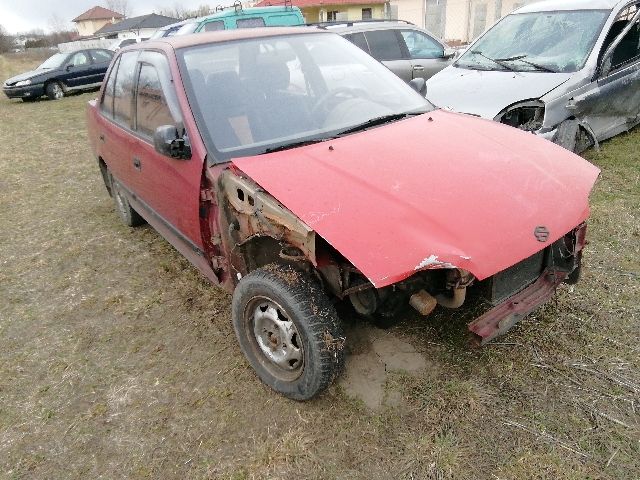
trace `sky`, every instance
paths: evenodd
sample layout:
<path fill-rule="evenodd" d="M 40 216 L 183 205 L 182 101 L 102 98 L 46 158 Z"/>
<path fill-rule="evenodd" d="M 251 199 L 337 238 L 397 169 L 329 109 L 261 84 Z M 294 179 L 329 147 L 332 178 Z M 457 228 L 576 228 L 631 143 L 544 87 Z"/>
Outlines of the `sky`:
<path fill-rule="evenodd" d="M 106 4 L 101 0 L 64 0 L 60 1 L 50 0 L 0 0 L 0 23 L 6 31 L 12 34 L 37 29 L 50 30 L 53 16 L 57 16 L 69 28 L 73 27 L 71 20 L 94 6 Z M 226 1 L 186 0 L 129 0 L 129 5 L 131 12 L 131 16 L 143 15 L 162 8 L 172 8 L 177 4 L 187 9 L 194 9 L 203 4 L 213 7 L 219 4 L 228 4 L 233 2 Z"/>

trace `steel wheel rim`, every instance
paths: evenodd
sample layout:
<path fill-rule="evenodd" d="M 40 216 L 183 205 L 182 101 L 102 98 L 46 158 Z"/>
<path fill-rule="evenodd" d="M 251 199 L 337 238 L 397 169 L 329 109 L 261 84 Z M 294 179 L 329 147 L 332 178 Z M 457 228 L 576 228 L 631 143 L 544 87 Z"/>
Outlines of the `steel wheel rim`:
<path fill-rule="evenodd" d="M 269 298 L 260 296 L 252 299 L 247 304 L 244 315 L 246 332 L 251 342 L 254 351 L 270 374 L 283 381 L 293 381 L 302 375 L 304 368 L 304 351 L 301 339 L 296 326 L 286 311 L 276 302 Z"/>
<path fill-rule="evenodd" d="M 59 99 L 62 98 L 63 94 L 62 88 L 61 88 L 59 84 L 55 83 L 56 84 L 53 84 L 52 88 L 54 96 L 55 99 Z"/>

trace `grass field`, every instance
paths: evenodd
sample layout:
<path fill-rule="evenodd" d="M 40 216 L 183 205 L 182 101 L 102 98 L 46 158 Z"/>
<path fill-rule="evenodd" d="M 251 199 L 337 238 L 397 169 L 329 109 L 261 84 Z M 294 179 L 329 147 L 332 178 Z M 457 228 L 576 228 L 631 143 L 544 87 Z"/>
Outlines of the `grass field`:
<path fill-rule="evenodd" d="M 410 315 L 389 332 L 363 330 L 350 338 L 352 359 L 363 358 L 372 350 L 371 338 L 384 338 L 409 347 L 421 357 L 424 368 L 405 370 L 387 364 L 382 371 L 385 402 L 373 410 L 341 383 L 308 403 L 296 403 L 278 396 L 258 381 L 237 346 L 230 323 L 230 296 L 215 289 L 151 228 L 129 229 L 119 223 L 88 146 L 83 107 L 96 93 L 28 104 L 0 98 L 0 477 L 10 479 L 163 478 L 288 479 L 640 479 L 640 130 L 620 136 L 585 156 L 603 170 L 592 198 L 593 209 L 582 283 L 560 289 L 557 297 L 492 346 L 471 350 L 463 340 L 466 317 L 440 314 L 426 320 Z M 38 62 L 34 59 L 0 56 L 0 81 Z M 350 361 L 347 376 L 367 366 Z"/>

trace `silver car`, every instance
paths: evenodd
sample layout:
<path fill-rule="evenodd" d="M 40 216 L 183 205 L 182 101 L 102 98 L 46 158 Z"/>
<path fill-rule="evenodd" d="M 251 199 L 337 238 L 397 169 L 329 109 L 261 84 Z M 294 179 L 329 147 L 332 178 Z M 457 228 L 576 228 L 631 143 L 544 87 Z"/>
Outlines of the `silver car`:
<path fill-rule="evenodd" d="M 503 18 L 471 45 L 454 64 L 427 81 L 427 98 L 437 106 L 490 119 L 538 134 L 572 151 L 579 152 L 601 141 L 628 130 L 640 123 L 640 0 L 546 0 L 519 9 Z"/>
<path fill-rule="evenodd" d="M 456 52 L 427 31 L 405 21 L 398 20 L 380 21 L 371 20 L 360 22 L 356 21 L 331 23 L 322 24 L 323 27 L 344 37 L 381 62 L 407 83 L 416 78 L 428 79 L 452 63 Z"/>

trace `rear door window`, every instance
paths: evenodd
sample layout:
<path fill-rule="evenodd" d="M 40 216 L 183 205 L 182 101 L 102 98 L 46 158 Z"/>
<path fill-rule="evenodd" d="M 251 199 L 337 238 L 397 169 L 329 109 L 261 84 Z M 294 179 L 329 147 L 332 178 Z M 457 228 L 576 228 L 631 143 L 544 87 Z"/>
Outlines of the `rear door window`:
<path fill-rule="evenodd" d="M 133 108 L 133 97 L 135 81 L 136 63 L 139 51 L 127 52 L 121 55 L 114 88 L 114 120 L 118 123 L 129 128 L 131 127 L 132 114 Z"/>
<path fill-rule="evenodd" d="M 370 54 L 379 61 L 387 60 L 387 61 L 404 59 L 403 53 L 395 30 L 378 30 L 364 33 L 370 50 Z"/>

